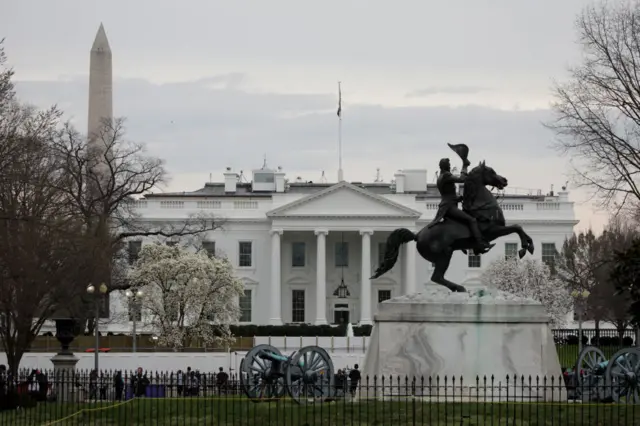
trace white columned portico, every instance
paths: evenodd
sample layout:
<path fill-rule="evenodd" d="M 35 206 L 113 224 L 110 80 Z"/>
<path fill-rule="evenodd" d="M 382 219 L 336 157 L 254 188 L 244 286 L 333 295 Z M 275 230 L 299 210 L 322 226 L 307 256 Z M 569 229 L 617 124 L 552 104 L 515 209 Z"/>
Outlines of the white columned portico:
<path fill-rule="evenodd" d="M 317 237 L 316 286 L 316 316 L 315 325 L 322 325 L 327 324 L 326 313 L 326 237 L 328 234 L 328 230 L 316 230 L 315 234 Z"/>
<path fill-rule="evenodd" d="M 271 293 L 270 308 L 271 306 L 270 323 L 272 325 L 282 325 L 281 302 L 281 236 L 283 233 L 283 229 L 272 229 L 271 232 L 272 241 L 271 248 L 272 252 L 271 267 L 271 284 L 270 289 Z"/>
<path fill-rule="evenodd" d="M 360 234 L 362 237 L 362 243 L 361 278 L 361 289 L 360 300 L 361 304 L 360 311 L 360 325 L 368 325 L 372 324 L 371 315 L 371 282 L 370 278 L 371 274 L 371 236 L 374 232 L 371 230 L 361 230 Z"/>
<path fill-rule="evenodd" d="M 416 291 L 416 254 L 417 254 L 415 241 L 412 241 L 405 244 L 403 248 L 404 250 L 404 265 L 403 288 L 403 295 L 415 293 Z"/>

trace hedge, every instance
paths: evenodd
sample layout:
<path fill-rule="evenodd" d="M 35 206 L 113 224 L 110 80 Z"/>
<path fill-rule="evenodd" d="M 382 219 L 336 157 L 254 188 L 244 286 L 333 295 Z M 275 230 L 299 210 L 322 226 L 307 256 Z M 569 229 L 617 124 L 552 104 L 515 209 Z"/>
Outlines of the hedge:
<path fill-rule="evenodd" d="M 268 325 L 247 325 L 231 326 L 230 329 L 234 336 L 243 337 L 266 336 L 275 336 L 326 337 L 346 336 L 346 325 L 333 326 L 327 325 L 313 325 L 307 324 L 293 325 L 278 326 Z M 365 325 L 361 326 L 353 326 L 354 336 L 370 336 L 372 327 L 371 325 Z"/>

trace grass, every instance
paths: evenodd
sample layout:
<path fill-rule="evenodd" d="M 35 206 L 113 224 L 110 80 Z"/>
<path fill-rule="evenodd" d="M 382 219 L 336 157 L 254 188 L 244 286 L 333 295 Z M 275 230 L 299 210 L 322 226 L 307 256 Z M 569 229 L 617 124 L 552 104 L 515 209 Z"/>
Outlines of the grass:
<path fill-rule="evenodd" d="M 558 354 L 560 362 L 561 367 L 574 368 L 577 362 L 579 354 L 578 345 L 563 345 L 557 344 L 556 347 Z M 607 358 L 609 359 L 619 350 L 623 348 L 619 346 L 603 346 L 598 348 L 602 350 Z"/>
<path fill-rule="evenodd" d="M 88 404 L 52 404 L 40 403 L 38 407 L 18 412 L 0 412 L 0 425 L 163 425 L 258 425 L 262 426 L 279 425 L 303 426 L 310 425 L 437 425 L 441 426 L 476 425 L 569 425 L 640 425 L 640 406 L 628 405 L 552 403 L 438 403 L 419 400 L 395 401 L 366 400 L 359 402 L 340 401 L 331 403 L 300 406 L 289 400 L 274 402 L 253 403 L 244 397 L 224 398 L 164 399 L 139 399 L 119 404 L 108 403 Z"/>

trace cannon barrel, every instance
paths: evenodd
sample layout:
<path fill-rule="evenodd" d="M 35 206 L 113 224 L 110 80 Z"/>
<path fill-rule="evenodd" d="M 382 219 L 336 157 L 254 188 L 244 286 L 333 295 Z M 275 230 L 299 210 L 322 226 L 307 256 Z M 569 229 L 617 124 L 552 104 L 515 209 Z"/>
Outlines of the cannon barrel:
<path fill-rule="evenodd" d="M 268 361 L 284 362 L 288 360 L 288 357 L 285 356 L 266 349 L 261 350 L 256 355 L 262 359 L 270 360 Z"/>

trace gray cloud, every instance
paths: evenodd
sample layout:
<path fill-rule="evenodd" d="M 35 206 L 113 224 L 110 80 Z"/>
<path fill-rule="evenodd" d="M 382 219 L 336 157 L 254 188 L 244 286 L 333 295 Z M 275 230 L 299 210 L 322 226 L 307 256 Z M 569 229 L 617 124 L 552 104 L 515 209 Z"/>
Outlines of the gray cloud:
<path fill-rule="evenodd" d="M 205 176 L 228 165 L 245 169 L 260 165 L 264 154 L 288 170 L 329 170 L 336 168 L 337 118 L 335 114 L 335 94 L 300 94 L 254 93 L 226 84 L 230 81 L 228 76 L 214 76 L 200 81 L 157 85 L 141 79 L 117 79 L 114 83 L 114 100 L 116 115 L 127 117 L 128 137 L 147 143 L 151 152 L 165 159 L 172 174 L 199 173 Z M 545 171 L 544 176 L 534 177 L 536 161 L 553 160 L 554 153 L 548 149 L 551 134 L 539 124 L 549 118 L 548 111 L 502 111 L 479 106 L 449 107 L 390 107 L 354 104 L 343 109 L 343 136 L 345 161 L 352 179 L 370 180 L 376 163 L 389 178 L 398 168 L 423 167 L 434 170 L 440 156 L 453 156 L 445 142 L 466 143 L 471 147 L 473 161 L 486 159 L 522 186 L 547 187 L 547 181 L 558 183 L 563 177 Z M 18 82 L 18 96 L 43 106 L 58 103 L 84 132 L 86 124 L 87 86 L 86 77 L 62 81 Z M 514 158 L 528 158 L 527 163 L 515 164 Z M 212 87 L 212 82 L 223 82 L 222 88 Z M 231 81 L 242 81 L 234 76 Z"/>
<path fill-rule="evenodd" d="M 476 86 L 449 86 L 439 87 L 435 86 L 427 88 L 415 90 L 410 92 L 405 95 L 408 98 L 425 97 L 437 94 L 477 94 L 483 92 L 491 90 L 488 88 Z"/>

